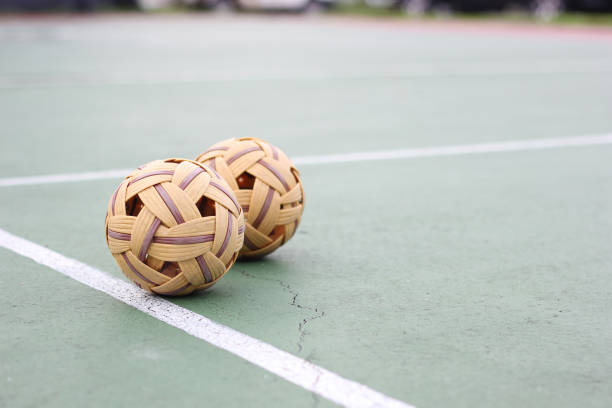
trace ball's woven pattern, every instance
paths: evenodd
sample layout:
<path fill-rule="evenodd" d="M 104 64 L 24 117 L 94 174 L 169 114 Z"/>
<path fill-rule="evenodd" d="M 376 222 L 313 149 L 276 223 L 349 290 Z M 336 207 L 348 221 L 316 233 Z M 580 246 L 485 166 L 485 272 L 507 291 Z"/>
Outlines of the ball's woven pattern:
<path fill-rule="evenodd" d="M 278 148 L 253 137 L 227 140 L 216 144 L 195 159 L 213 168 L 226 180 L 234 192 L 245 213 L 246 227 L 244 245 L 240 253 L 244 257 L 259 257 L 270 253 L 289 240 L 296 231 L 302 215 L 304 202 L 304 194 L 298 171 L 284 153 Z"/>
<path fill-rule="evenodd" d="M 243 242 L 244 232 L 244 220 L 243 213 L 233 193 L 225 181 L 211 169 L 193 161 L 178 159 L 168 159 L 149 163 L 128 175 L 110 198 L 106 219 L 106 236 L 108 246 L 117 263 L 127 277 L 146 290 L 163 295 L 184 295 L 210 286 L 223 276 L 235 261 Z"/>

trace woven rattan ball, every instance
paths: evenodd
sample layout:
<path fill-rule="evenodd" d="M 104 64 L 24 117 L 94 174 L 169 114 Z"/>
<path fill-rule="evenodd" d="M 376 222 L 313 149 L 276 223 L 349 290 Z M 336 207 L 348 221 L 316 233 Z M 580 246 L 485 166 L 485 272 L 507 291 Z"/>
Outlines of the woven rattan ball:
<path fill-rule="evenodd" d="M 246 228 L 243 247 L 240 253 L 241 257 L 254 258 L 269 254 L 289 240 L 295 232 L 301 219 L 304 203 L 304 194 L 298 171 L 284 153 L 276 147 L 259 139 L 252 138 L 229 139 L 216 144 L 197 157 L 197 161 L 210 166 L 225 179 L 234 192 L 245 214 Z"/>
<path fill-rule="evenodd" d="M 139 286 L 149 291 L 163 295 L 183 295 L 211 286 L 225 274 L 235 261 L 242 246 L 245 227 L 243 213 L 230 187 L 218 174 L 206 166 L 189 160 L 177 159 L 168 159 L 149 163 L 128 175 L 115 191 L 109 203 L 106 219 L 106 236 L 109 249 L 125 275 Z"/>

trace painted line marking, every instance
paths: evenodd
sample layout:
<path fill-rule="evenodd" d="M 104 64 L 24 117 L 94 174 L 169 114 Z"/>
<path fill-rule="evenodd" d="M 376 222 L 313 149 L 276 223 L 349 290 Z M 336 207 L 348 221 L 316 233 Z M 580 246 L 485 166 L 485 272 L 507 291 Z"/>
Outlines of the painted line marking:
<path fill-rule="evenodd" d="M 438 157 L 475 154 L 510 152 L 569 147 L 612 144 L 612 133 L 600 135 L 545 139 L 523 140 L 478 144 L 445 146 L 392 150 L 373 152 L 350 153 L 316 156 L 297 157 L 292 161 L 297 165 L 332 164 L 354 162 L 386 160 L 429 157 Z"/>
<path fill-rule="evenodd" d="M 612 72 L 612 61 L 607 58 L 582 61 L 553 60 L 533 61 L 528 64 L 490 61 L 478 61 L 430 64 L 424 63 L 382 67 L 368 71 L 352 71 L 333 67 L 327 70 L 304 70 L 269 72 L 270 71 L 212 71 L 208 72 L 182 71 L 175 72 L 171 75 L 164 73 L 114 73 L 102 75 L 94 73 L 75 73 L 59 75 L 0 75 L 0 89 L 41 88 L 96 86 L 120 86 L 221 83 L 279 81 L 357 80 L 400 79 L 442 77 L 460 77 L 532 75 L 581 74 L 602 74 Z"/>
<path fill-rule="evenodd" d="M 107 294 L 118 300 L 191 335 L 238 356 L 284 379 L 334 402 L 347 407 L 366 408 L 382 407 L 413 408 L 413 406 L 380 393 L 364 385 L 344 378 L 332 372 L 242 333 L 213 321 L 205 317 L 138 288 L 132 284 L 113 277 L 100 270 L 0 229 L 0 246 L 48 267 L 87 286 Z"/>
<path fill-rule="evenodd" d="M 111 170 L 92 172 L 72 173 L 38 176 L 24 177 L 6 178 L 0 179 L 0 187 L 20 185 L 41 184 L 47 184 L 67 182 L 87 181 L 107 179 L 122 178 L 131 173 L 135 169 L 119 169 L 115 170 Z"/>
<path fill-rule="evenodd" d="M 292 159 L 294 164 L 302 166 L 320 164 L 333 164 L 355 162 L 387 160 L 430 157 L 439 157 L 474 154 L 512 152 L 558 148 L 612 144 L 612 132 L 607 134 L 560 138 L 509 141 L 492 143 L 430 147 L 367 152 L 344 153 L 340 154 L 296 157 Z M 22 177 L 0 178 L 0 187 L 57 183 L 122 178 L 133 171 L 133 169 L 119 169 L 93 172 L 75 173 Z"/>

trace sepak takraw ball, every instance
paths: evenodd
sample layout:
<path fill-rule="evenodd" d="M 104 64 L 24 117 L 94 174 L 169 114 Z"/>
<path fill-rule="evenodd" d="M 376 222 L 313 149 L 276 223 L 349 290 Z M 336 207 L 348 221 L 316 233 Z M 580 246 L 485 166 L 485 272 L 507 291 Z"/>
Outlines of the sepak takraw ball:
<path fill-rule="evenodd" d="M 168 159 L 151 162 L 128 175 L 115 191 L 109 202 L 106 219 L 106 238 L 109 249 L 124 274 L 139 286 L 149 291 L 162 295 L 185 295 L 197 290 L 209 287 L 218 281 L 234 263 L 242 246 L 245 226 L 242 210 L 232 190 L 215 171 L 199 163 L 182 159 Z"/>
<path fill-rule="evenodd" d="M 286 155 L 278 148 L 262 140 L 254 138 L 239 138 L 218 142 L 195 159 L 209 166 L 225 179 L 234 192 L 244 211 L 246 228 L 243 247 L 240 253 L 244 258 L 257 258 L 271 253 L 290 239 L 294 234 L 300 222 L 304 206 L 304 192 L 298 171 Z"/>

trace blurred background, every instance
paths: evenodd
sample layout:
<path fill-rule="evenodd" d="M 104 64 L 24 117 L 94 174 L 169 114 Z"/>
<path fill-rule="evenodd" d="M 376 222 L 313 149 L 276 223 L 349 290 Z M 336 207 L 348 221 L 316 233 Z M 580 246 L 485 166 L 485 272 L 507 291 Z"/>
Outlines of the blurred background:
<path fill-rule="evenodd" d="M 497 17 L 515 19 L 532 19 L 541 21 L 592 22 L 612 24 L 612 0 L 0 0 L 0 13 L 80 12 L 84 13 L 118 11 L 171 12 L 252 12 L 279 13 L 321 13 L 348 14 L 421 18 L 480 17 Z"/>

